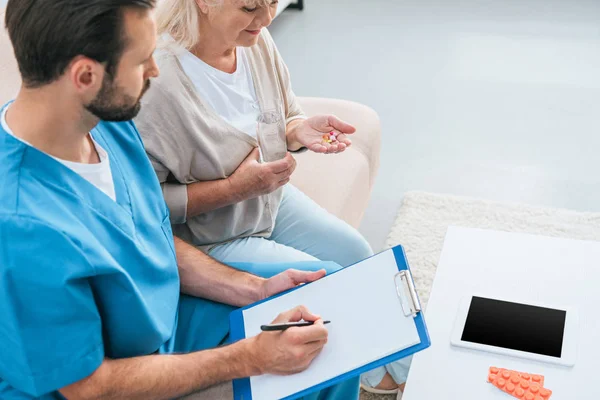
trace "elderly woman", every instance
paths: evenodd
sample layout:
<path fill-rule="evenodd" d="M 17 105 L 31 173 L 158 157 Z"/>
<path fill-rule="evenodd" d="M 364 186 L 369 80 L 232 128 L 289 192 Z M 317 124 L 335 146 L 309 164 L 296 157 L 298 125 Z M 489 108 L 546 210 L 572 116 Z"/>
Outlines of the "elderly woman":
<path fill-rule="evenodd" d="M 176 235 L 195 245 L 222 262 L 254 262 L 262 269 L 252 272 L 262 276 L 271 276 L 281 272 L 281 264 L 287 262 L 324 260 L 345 266 L 373 255 L 369 245 L 355 229 L 327 212 L 288 182 L 295 168 L 295 162 L 289 152 L 308 150 L 319 153 L 341 153 L 351 144 L 350 136 L 356 129 L 330 114 L 307 118 L 300 108 L 292 90 L 288 71 L 267 29 L 276 13 L 277 1 L 265 0 L 161 0 L 156 15 L 162 44 L 155 57 L 162 72 L 145 98 L 141 113 L 136 121 L 164 191 Z M 363 383 L 376 387 L 380 382 L 397 390 L 394 380 L 382 369 Z M 324 185 L 336 176 L 315 176 Z"/>
<path fill-rule="evenodd" d="M 291 88 L 288 71 L 267 29 L 276 11 L 277 2 L 262 0 L 161 0 L 156 14 L 162 44 L 156 56 L 162 74 L 145 98 L 143 110 L 136 121 L 163 188 L 176 234 L 223 262 L 260 262 L 329 261 L 345 266 L 372 255 L 369 245 L 356 230 L 324 210 L 288 182 L 295 168 L 295 161 L 289 152 L 305 149 L 321 153 L 340 153 L 352 144 L 349 137 L 354 131 L 353 127 L 328 114 L 306 119 Z M 314 176 L 325 185 L 336 176 Z"/>

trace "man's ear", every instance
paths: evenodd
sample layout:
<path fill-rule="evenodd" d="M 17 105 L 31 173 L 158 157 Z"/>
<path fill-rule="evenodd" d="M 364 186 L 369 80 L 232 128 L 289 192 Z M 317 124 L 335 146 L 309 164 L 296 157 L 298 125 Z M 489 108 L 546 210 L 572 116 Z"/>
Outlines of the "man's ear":
<path fill-rule="evenodd" d="M 208 12 L 209 7 L 205 0 L 195 0 L 195 1 L 199 8 L 202 13 L 206 15 Z"/>
<path fill-rule="evenodd" d="M 68 76 L 77 91 L 83 94 L 90 91 L 95 92 L 101 87 L 104 76 L 104 69 L 101 64 L 96 61 L 84 56 L 78 56 L 72 61 L 67 69 Z"/>

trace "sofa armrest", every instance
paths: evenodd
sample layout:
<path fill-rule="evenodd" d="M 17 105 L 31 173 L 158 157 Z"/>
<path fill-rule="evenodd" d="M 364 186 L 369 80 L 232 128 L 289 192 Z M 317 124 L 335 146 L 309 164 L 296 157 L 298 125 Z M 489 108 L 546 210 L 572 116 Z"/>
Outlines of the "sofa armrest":
<path fill-rule="evenodd" d="M 0 106 L 3 105 L 10 100 L 14 99 L 21 85 L 21 80 L 11 43 L 7 32 L 4 26 L 5 7 L 0 4 L 0 72 Z"/>
<path fill-rule="evenodd" d="M 299 166 L 291 178 L 292 183 L 329 212 L 353 226 L 358 228 L 370 199 L 370 195 L 380 163 L 380 141 L 381 131 L 379 118 L 376 112 L 369 107 L 349 101 L 319 98 L 299 98 L 300 105 L 308 116 L 320 114 L 332 114 L 354 125 L 358 129 L 351 137 L 353 145 L 343 153 L 334 155 L 326 155 L 309 152 L 295 155 Z"/>

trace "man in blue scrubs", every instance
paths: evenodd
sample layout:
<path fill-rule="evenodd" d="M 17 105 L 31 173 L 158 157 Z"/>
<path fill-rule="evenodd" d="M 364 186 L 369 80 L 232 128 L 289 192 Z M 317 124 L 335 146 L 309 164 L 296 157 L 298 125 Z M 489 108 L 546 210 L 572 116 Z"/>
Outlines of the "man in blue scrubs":
<path fill-rule="evenodd" d="M 320 318 L 301 307 L 282 313 L 275 322 L 306 320 L 317 322 L 311 327 L 291 329 L 283 333 L 266 333 L 222 348 L 228 332 L 228 314 L 234 309 L 324 276 L 324 271 L 306 272 L 291 269 L 268 280 L 222 265 L 172 235 L 167 209 L 158 183 L 132 119 L 140 109 L 140 98 L 158 72 L 152 56 L 156 41 L 155 26 L 150 14 L 155 0 L 9 0 L 6 12 L 6 23 L 24 83 L 15 101 L 1 107 L 0 148 L 0 399 L 170 399 L 232 379 L 268 373 L 289 374 L 305 370 L 327 341 L 327 332 Z M 353 379 L 313 395 L 311 399 L 357 399 L 358 381 Z"/>

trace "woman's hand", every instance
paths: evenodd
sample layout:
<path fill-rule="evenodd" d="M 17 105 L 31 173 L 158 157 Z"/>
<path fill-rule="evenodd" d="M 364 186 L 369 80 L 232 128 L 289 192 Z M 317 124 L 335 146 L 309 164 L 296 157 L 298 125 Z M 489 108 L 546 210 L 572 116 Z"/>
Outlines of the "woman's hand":
<path fill-rule="evenodd" d="M 255 148 L 236 170 L 227 180 L 230 182 L 232 195 L 235 199 L 238 202 L 268 194 L 273 192 L 288 183 L 296 167 L 296 160 L 288 153 L 283 159 L 267 163 L 259 163 L 260 156 L 258 148 Z"/>
<path fill-rule="evenodd" d="M 351 142 L 346 135 L 355 133 L 356 129 L 351 125 L 342 121 L 333 115 L 320 115 L 303 120 L 296 120 L 291 122 L 288 134 L 288 148 L 292 150 L 302 147 L 306 147 L 310 150 L 317 153 L 328 153 L 326 154 L 339 153 L 345 151 L 347 147 L 351 146 Z M 334 132 L 335 139 L 329 143 L 323 136 L 329 137 L 331 132 Z"/>

